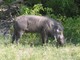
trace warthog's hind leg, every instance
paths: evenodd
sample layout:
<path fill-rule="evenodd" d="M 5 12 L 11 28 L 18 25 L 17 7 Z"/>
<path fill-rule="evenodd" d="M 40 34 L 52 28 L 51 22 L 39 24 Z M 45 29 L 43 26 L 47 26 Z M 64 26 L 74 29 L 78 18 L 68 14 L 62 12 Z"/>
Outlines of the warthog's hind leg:
<path fill-rule="evenodd" d="M 12 42 L 13 44 L 15 40 L 17 45 L 18 43 L 20 38 L 23 34 L 23 31 L 17 31 L 19 32 L 14 32 L 13 36 L 12 37 Z"/>
<path fill-rule="evenodd" d="M 16 37 L 14 32 L 12 38 L 12 43 L 14 43 Z"/>
<path fill-rule="evenodd" d="M 16 35 L 16 44 L 20 43 L 19 42 L 20 37 L 22 37 L 23 33 L 23 31 L 18 31 Z"/>

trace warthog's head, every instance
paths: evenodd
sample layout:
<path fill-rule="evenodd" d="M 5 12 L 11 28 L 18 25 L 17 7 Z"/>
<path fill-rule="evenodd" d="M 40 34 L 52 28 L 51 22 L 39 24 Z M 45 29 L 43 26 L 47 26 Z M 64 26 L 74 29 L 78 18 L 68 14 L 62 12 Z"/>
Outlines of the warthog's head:
<path fill-rule="evenodd" d="M 63 29 L 62 24 L 61 26 L 60 24 L 55 27 L 55 32 L 54 36 L 57 41 L 58 44 L 63 45 L 64 45 L 65 40 L 64 39 Z"/>

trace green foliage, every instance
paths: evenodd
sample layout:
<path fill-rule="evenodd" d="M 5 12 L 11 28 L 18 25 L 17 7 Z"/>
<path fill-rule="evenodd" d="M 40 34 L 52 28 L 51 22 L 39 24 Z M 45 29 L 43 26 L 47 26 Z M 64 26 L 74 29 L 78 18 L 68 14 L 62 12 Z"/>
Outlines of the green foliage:
<path fill-rule="evenodd" d="M 31 15 L 43 15 L 44 11 L 46 15 L 53 18 L 57 18 L 56 17 L 53 13 L 53 9 L 48 7 L 43 8 L 42 4 L 36 4 L 32 7 L 30 7 L 23 5 L 22 4 L 20 8 L 20 12 L 21 16 L 22 14 L 26 15 L 24 14 Z M 41 12 L 42 10 L 42 14 Z"/>
<path fill-rule="evenodd" d="M 29 7 L 31 6 L 27 7 L 26 11 L 30 10 L 31 13 L 29 14 L 34 14 L 39 15 L 43 14 L 45 12 L 46 15 L 50 13 L 51 14 L 55 14 L 56 15 L 60 14 L 64 16 L 69 16 L 67 17 L 71 16 L 75 16 L 78 15 L 79 11 L 78 7 L 76 3 L 74 3 L 74 0 L 48 0 L 50 1 L 46 0 L 45 5 L 47 6 L 45 7 L 41 5 L 43 4 L 39 4 L 41 2 L 39 1 L 40 2 L 35 1 L 38 3 L 37 5 L 34 1 L 32 2 L 36 4 L 32 4 L 35 6 L 33 6 Z M 43 13 L 39 14 L 42 9 Z M 33 3 L 31 2 L 33 1 L 29 0 L 30 3 Z M 31 7 L 30 8 L 30 9 L 27 8 Z"/>
<path fill-rule="evenodd" d="M 27 14 L 30 14 L 31 9 L 30 8 L 23 5 L 21 5 L 20 8 L 20 15 L 25 14 L 23 15 Z"/>
<path fill-rule="evenodd" d="M 40 12 L 42 10 L 44 10 L 42 4 L 38 4 L 34 5 L 32 10 L 31 11 L 32 16 L 33 14 L 36 15 L 41 15 Z"/>
<path fill-rule="evenodd" d="M 72 19 L 74 18 L 69 18 L 64 21 L 64 29 L 65 35 L 67 39 L 69 42 L 73 42 L 75 45 L 76 43 L 79 44 L 80 42 L 80 37 L 79 39 L 80 35 L 80 26 L 79 28 L 80 24 L 80 17 L 76 18 Z"/>
<path fill-rule="evenodd" d="M 23 5 L 24 5 L 22 9 L 24 10 L 25 7 L 24 6 L 27 6 L 26 10 L 28 11 L 28 10 L 33 10 L 32 13 L 35 14 L 39 12 L 39 10 L 43 10 L 44 12 L 46 11 L 43 10 L 46 7 L 46 8 L 51 8 L 53 10 L 53 14 L 58 15 L 58 14 L 64 15 L 64 16 L 76 16 L 77 15 L 80 14 L 80 8 L 79 8 L 79 3 L 76 0 L 45 0 L 45 2 L 44 3 L 42 3 L 42 0 L 27 0 L 27 1 L 24 1 L 24 4 Z M 5 0 L 5 4 L 10 4 L 10 3 L 13 3 L 14 1 L 17 1 L 17 0 Z M 43 8 L 43 7 L 45 7 Z M 76 2 L 75 1 L 76 1 Z M 25 4 L 25 5 L 24 5 Z M 38 9 L 37 9 L 38 8 Z M 46 15 L 47 15 L 47 14 Z"/>
<path fill-rule="evenodd" d="M 50 1 L 47 0 L 46 5 L 49 7 L 53 8 L 54 12 L 54 13 L 58 15 L 59 14 L 69 16 L 73 16 L 77 15 L 78 11 L 79 13 L 77 5 L 74 3 L 74 0 L 48 0 Z"/>
<path fill-rule="evenodd" d="M 37 15 L 41 15 L 40 12 L 40 10 L 44 10 L 42 4 L 37 4 L 32 7 L 27 7 L 23 5 L 21 5 L 20 12 L 22 14 L 26 14 L 29 15 L 27 14 Z"/>

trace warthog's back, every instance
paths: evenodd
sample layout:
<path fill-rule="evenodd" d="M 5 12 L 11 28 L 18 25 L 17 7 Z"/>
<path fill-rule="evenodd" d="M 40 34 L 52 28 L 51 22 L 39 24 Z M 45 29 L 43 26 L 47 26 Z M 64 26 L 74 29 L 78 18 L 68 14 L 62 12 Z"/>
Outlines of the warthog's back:
<path fill-rule="evenodd" d="M 15 26 L 16 24 L 16 28 L 20 29 L 25 30 L 28 32 L 38 32 L 42 30 L 42 28 L 49 29 L 51 30 L 52 29 L 52 25 L 57 25 L 57 22 L 56 21 L 51 19 L 47 17 L 42 16 L 30 15 L 24 15 L 17 17 L 15 22 L 16 22 Z M 18 26 L 18 27 L 17 28 L 17 26 Z"/>
<path fill-rule="evenodd" d="M 17 16 L 16 21 L 20 20 L 18 21 L 23 20 L 27 20 L 25 21 L 30 20 L 37 21 L 37 23 L 41 21 L 41 22 L 48 19 L 47 17 L 42 16 L 30 15 L 23 15 L 18 17 Z"/>

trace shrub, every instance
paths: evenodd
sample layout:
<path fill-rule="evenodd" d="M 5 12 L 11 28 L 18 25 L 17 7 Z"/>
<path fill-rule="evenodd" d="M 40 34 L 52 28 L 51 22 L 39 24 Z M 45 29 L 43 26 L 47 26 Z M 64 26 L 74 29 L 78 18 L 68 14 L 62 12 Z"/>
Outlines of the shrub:
<path fill-rule="evenodd" d="M 80 37 L 79 39 L 80 35 L 80 17 L 76 17 L 78 18 L 68 18 L 65 20 L 63 24 L 64 24 L 64 32 L 68 42 L 70 42 L 76 44 L 80 43 Z"/>
<path fill-rule="evenodd" d="M 41 15 L 40 12 L 40 10 L 44 10 L 42 4 L 37 4 L 32 7 L 28 7 L 24 5 L 21 5 L 20 12 L 22 14 L 26 14 L 29 15 L 27 14 L 37 15 Z"/>
<path fill-rule="evenodd" d="M 59 14 L 69 16 L 73 16 L 77 15 L 78 11 L 79 13 L 77 5 L 74 3 L 74 0 L 46 0 L 48 1 L 44 4 L 48 7 L 51 7 L 54 11 L 54 12 L 57 16 Z"/>

